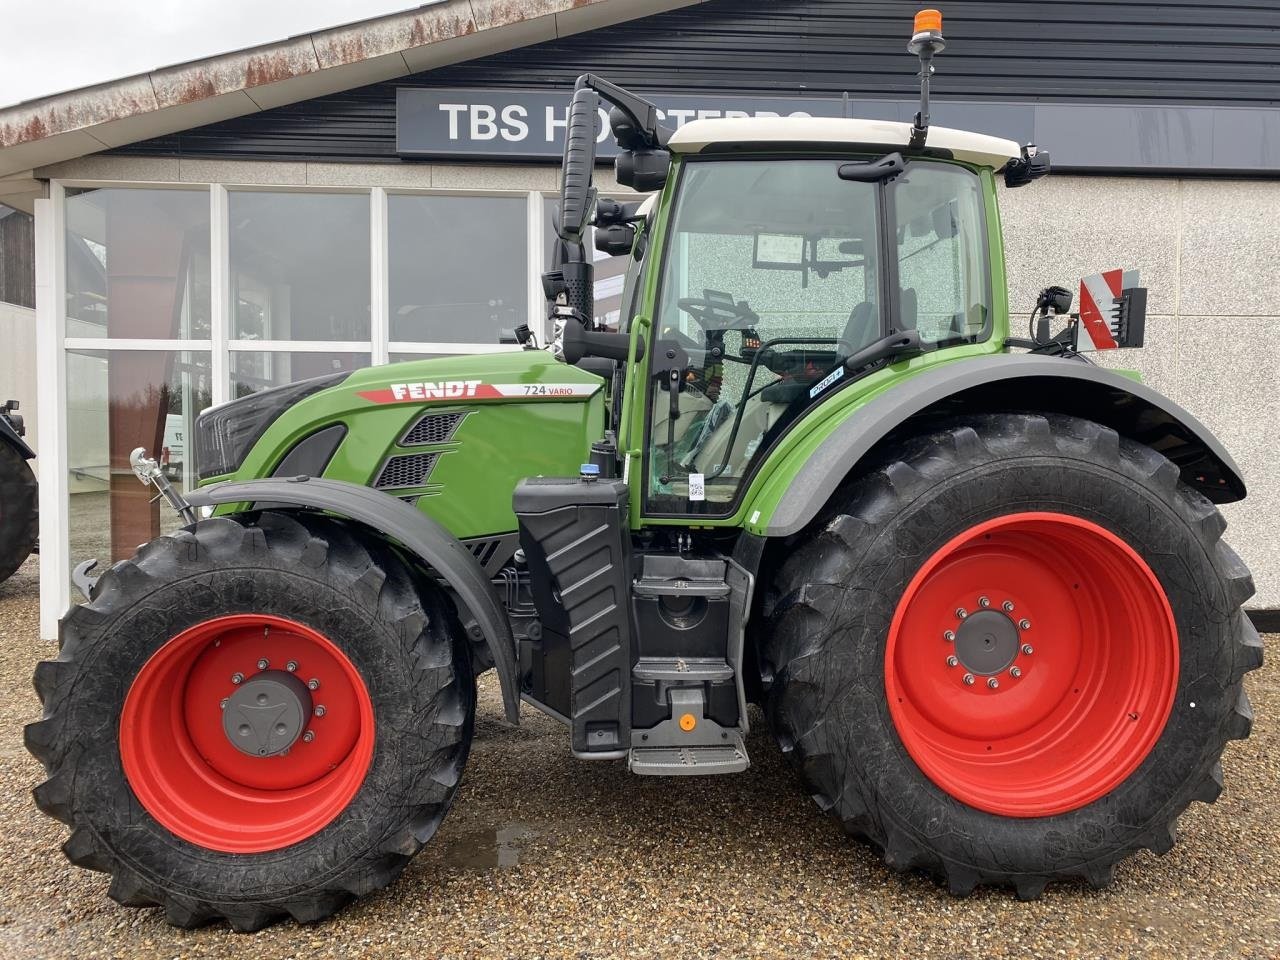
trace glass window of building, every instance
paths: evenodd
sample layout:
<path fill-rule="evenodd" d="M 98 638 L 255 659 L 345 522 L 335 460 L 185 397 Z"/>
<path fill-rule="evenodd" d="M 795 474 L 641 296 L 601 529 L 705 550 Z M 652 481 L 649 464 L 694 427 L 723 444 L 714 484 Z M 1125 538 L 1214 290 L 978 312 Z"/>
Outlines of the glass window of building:
<path fill-rule="evenodd" d="M 35 305 L 34 284 L 34 221 L 31 215 L 0 203 L 0 301 L 33 309 Z"/>
<path fill-rule="evenodd" d="M 66 194 L 66 252 L 67 336 L 158 339 L 207 339 L 210 335 L 210 273 L 209 260 L 210 204 L 208 190 L 122 189 L 67 189 Z"/>
<path fill-rule="evenodd" d="M 370 339 L 370 218 L 368 194 L 326 194 L 310 192 L 276 192 L 236 191 L 229 194 L 229 234 L 232 317 L 232 337 L 239 340 L 366 341 Z"/>
<path fill-rule="evenodd" d="M 236 399 L 266 389 L 316 377 L 351 371 L 371 365 L 370 353 L 255 351 L 238 351 L 232 351 L 230 359 L 231 396 Z"/>
<path fill-rule="evenodd" d="M 177 513 L 153 501 L 154 490 L 139 483 L 129 465 L 129 453 L 139 445 L 152 452 L 174 484 L 183 490 L 193 485 L 191 430 L 196 416 L 212 403 L 210 354 L 203 351 L 75 350 L 67 352 L 67 457 L 71 563 L 94 557 L 106 565 L 131 555 L 138 545 L 182 525 Z"/>
<path fill-rule="evenodd" d="M 392 342 L 499 344 L 501 334 L 528 321 L 528 267 L 527 202 L 526 197 L 393 195 L 388 198 L 390 329 Z"/>

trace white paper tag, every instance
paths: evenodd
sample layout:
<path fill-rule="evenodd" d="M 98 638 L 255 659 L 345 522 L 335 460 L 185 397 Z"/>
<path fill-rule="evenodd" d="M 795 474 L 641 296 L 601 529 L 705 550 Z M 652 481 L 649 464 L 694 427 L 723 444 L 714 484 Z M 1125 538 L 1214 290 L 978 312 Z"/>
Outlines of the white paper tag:
<path fill-rule="evenodd" d="M 703 474 L 699 473 L 691 473 L 688 478 L 688 499 L 691 501 L 705 501 L 705 479 Z"/>

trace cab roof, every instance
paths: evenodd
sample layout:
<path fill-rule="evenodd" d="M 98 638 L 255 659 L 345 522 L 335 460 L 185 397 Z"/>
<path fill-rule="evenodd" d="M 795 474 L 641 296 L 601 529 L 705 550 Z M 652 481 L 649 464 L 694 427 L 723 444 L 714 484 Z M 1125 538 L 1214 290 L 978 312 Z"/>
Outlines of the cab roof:
<path fill-rule="evenodd" d="M 909 143 L 912 126 L 907 122 L 842 118 L 778 117 L 695 119 L 679 127 L 672 135 L 667 145 L 674 153 L 690 154 L 713 151 L 731 146 L 741 149 L 764 148 L 780 144 L 850 144 L 905 148 Z M 978 133 L 935 126 L 930 126 L 925 145 L 926 150 L 942 152 L 958 160 L 999 170 L 1008 160 L 1020 157 L 1020 146 L 1014 141 Z"/>

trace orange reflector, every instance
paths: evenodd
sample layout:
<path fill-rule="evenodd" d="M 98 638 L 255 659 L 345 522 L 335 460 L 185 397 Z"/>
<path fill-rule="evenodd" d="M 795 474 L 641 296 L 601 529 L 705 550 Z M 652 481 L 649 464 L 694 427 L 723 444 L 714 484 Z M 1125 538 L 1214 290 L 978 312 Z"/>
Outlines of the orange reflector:
<path fill-rule="evenodd" d="M 685 713 L 679 719 L 679 725 L 682 730 L 686 732 L 690 732 L 695 728 L 697 721 L 695 716 L 690 713 Z"/>
<path fill-rule="evenodd" d="M 925 9 L 916 13 L 914 19 L 914 34 L 930 31 L 940 33 L 942 29 L 942 16 L 940 11 L 935 9 Z"/>

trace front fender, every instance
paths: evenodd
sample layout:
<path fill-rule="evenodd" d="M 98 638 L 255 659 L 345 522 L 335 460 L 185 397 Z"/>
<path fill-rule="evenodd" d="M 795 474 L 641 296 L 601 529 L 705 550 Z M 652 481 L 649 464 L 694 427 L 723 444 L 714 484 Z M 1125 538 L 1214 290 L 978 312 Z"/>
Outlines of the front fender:
<path fill-rule="evenodd" d="M 1164 454 L 1180 468 L 1183 481 L 1218 504 L 1243 499 L 1247 492 L 1240 470 L 1226 449 L 1197 419 L 1174 402 L 1137 381 L 1104 368 L 1071 359 L 1020 354 L 994 354 L 941 364 L 908 378 L 848 413 L 803 462 L 771 478 L 764 501 L 775 500 L 762 532 L 769 537 L 788 536 L 799 532 L 817 516 L 834 492 L 877 443 L 912 417 L 980 412 L 1027 411 L 1064 413 L 1101 423 Z"/>
<path fill-rule="evenodd" d="M 475 622 L 467 625 L 469 631 L 479 630 L 491 652 L 502 690 L 506 715 L 511 722 L 518 723 L 519 683 L 514 640 L 505 611 L 493 586 L 476 559 L 442 524 L 397 498 L 374 489 L 341 481 L 297 477 L 225 482 L 205 486 L 187 495 L 188 502 L 195 507 L 252 502 L 279 504 L 332 513 L 364 524 L 405 548 L 447 581 Z"/>

